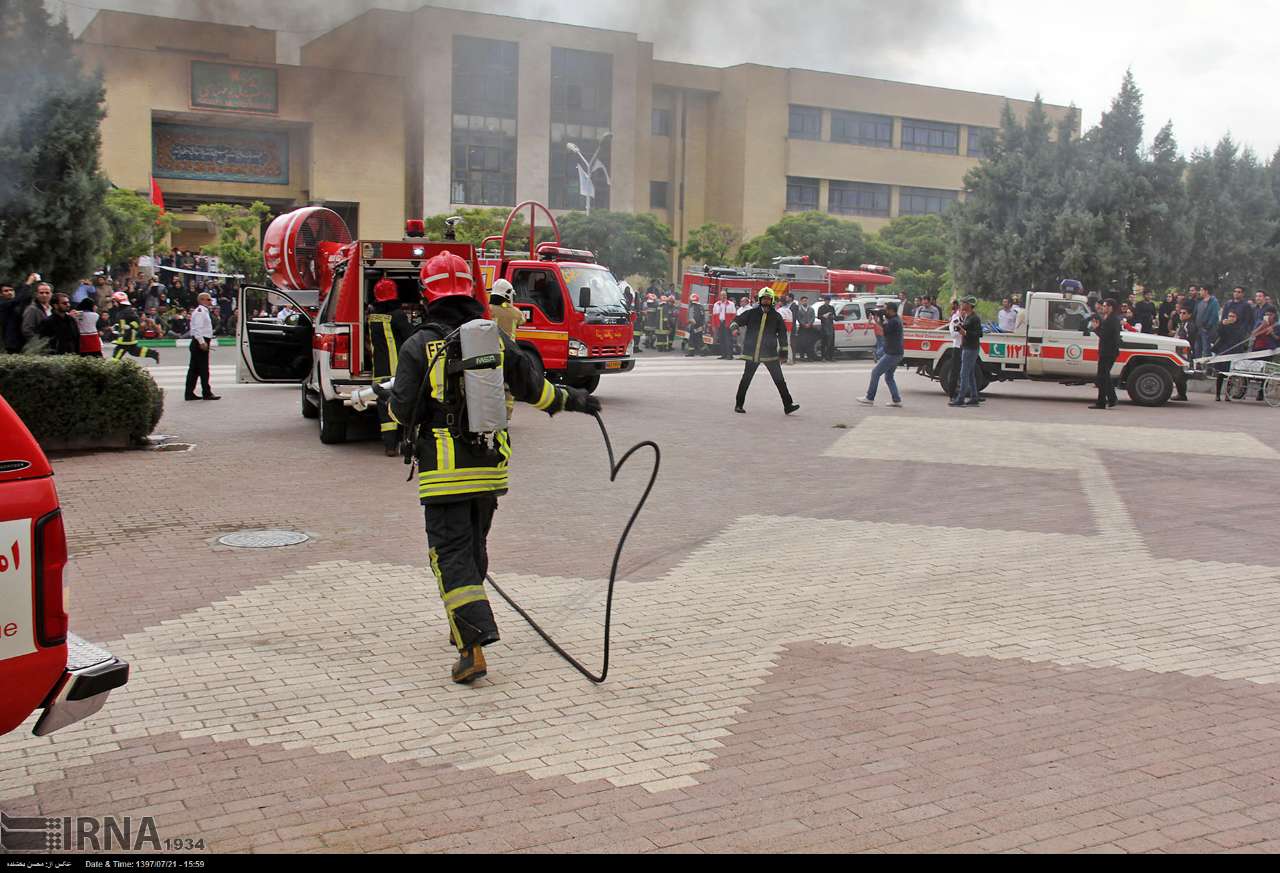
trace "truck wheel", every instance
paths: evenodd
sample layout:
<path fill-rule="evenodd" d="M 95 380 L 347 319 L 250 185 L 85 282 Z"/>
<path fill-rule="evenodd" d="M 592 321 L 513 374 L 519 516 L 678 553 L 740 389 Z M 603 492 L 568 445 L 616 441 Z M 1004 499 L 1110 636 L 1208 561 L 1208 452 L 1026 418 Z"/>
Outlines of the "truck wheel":
<path fill-rule="evenodd" d="M 956 381 L 958 377 L 958 368 L 955 354 L 947 353 L 940 362 L 935 370 L 939 383 L 944 393 L 949 397 L 954 397 L 956 393 Z"/>
<path fill-rule="evenodd" d="M 1143 364 L 1133 369 L 1126 378 L 1126 390 L 1132 402 L 1140 406 L 1154 407 L 1165 404 L 1172 394 L 1174 386 L 1172 377 L 1164 366 L 1157 364 Z"/>
<path fill-rule="evenodd" d="M 600 374 L 596 373 L 579 379 L 575 381 L 574 386 L 582 389 L 592 394 L 598 387 L 600 380 Z"/>
<path fill-rule="evenodd" d="M 348 421 L 346 407 L 340 399 L 330 401 L 322 401 L 319 408 L 320 434 L 320 439 L 323 444 L 338 444 L 346 441 Z"/>
<path fill-rule="evenodd" d="M 304 418 L 313 420 L 318 418 L 320 414 L 319 408 L 315 403 L 310 400 L 305 383 L 301 385 L 301 413 Z"/>

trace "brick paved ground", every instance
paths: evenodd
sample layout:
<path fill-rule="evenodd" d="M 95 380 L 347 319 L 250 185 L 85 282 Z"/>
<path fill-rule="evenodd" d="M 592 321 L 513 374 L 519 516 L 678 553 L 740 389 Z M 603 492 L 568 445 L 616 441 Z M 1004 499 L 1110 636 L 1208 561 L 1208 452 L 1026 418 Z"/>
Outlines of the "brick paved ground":
<path fill-rule="evenodd" d="M 1087 390 L 1034 385 L 996 386 L 983 410 L 949 410 L 934 385 L 905 377 L 906 410 L 855 408 L 868 368 L 862 361 L 786 368 L 802 412 L 785 419 L 767 380 L 756 381 L 745 418 L 731 412 L 736 365 L 664 358 L 604 383 L 601 393 L 617 446 L 652 435 L 664 446 L 662 477 L 622 562 L 610 682 L 592 688 L 564 665 L 502 604 L 490 676 L 469 690 L 448 682 L 449 651 L 406 469 L 367 443 L 325 448 L 297 412 L 297 389 L 226 386 L 219 404 L 183 404 L 173 390 L 162 430 L 197 444 L 190 454 L 107 453 L 54 460 L 72 544 L 72 626 L 131 659 L 135 676 L 94 719 L 42 740 L 23 729 L 0 739 L 0 809 L 12 814 L 155 815 L 162 837 L 204 837 L 214 850 L 784 850 L 1273 851 L 1280 847 L 1280 559 L 1274 547 L 1280 435 L 1272 409 L 1196 398 L 1188 406 L 1089 412 Z M 636 466 L 611 487 L 592 421 L 519 411 L 512 494 L 503 501 L 490 547 L 495 575 L 589 663 L 598 658 L 603 586 L 613 542 L 646 475 Z M 219 534 L 247 527 L 292 527 L 316 536 L 305 546 L 255 553 L 212 545 Z"/>

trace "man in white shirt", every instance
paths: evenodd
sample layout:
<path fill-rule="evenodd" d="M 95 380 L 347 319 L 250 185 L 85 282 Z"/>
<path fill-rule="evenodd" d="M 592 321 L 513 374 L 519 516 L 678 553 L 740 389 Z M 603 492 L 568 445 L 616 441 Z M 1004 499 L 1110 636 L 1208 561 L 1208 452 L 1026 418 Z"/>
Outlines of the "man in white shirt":
<path fill-rule="evenodd" d="M 210 349 L 214 340 L 214 331 L 209 307 L 213 304 L 210 294 L 203 292 L 198 295 L 196 308 L 191 314 L 190 339 L 190 359 L 186 382 L 184 400 L 191 401 L 199 399 L 208 400 L 217 400 L 221 397 L 214 394 L 210 386 L 209 369 L 209 359 Z M 198 397 L 195 393 L 197 378 L 201 382 L 202 396 Z"/>
<path fill-rule="evenodd" d="M 1001 332 L 1009 333 L 1014 332 L 1016 326 L 1018 311 L 1013 307 L 1011 298 L 1007 297 L 1002 300 L 1002 305 L 997 314 L 997 323 Z"/>
<path fill-rule="evenodd" d="M 296 314 L 289 304 L 286 304 L 279 309 L 276 316 L 276 320 L 283 324 L 287 324 L 290 322 L 290 318 Z"/>
<path fill-rule="evenodd" d="M 712 307 L 712 326 L 714 330 L 720 359 L 725 360 L 732 359 L 733 351 L 732 330 L 731 323 L 736 316 L 737 312 L 735 305 L 729 298 L 726 291 L 720 290 L 718 299 Z"/>

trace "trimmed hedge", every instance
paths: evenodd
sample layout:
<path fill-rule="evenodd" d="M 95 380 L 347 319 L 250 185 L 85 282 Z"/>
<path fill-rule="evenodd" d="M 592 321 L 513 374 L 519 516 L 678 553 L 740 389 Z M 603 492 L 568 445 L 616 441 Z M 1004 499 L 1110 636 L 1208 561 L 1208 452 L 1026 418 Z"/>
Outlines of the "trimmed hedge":
<path fill-rule="evenodd" d="M 140 441 L 155 429 L 163 414 L 163 392 L 143 369 L 130 362 L 78 356 L 37 356 L 0 354 L 0 392 L 44 448 L 86 448 Z"/>

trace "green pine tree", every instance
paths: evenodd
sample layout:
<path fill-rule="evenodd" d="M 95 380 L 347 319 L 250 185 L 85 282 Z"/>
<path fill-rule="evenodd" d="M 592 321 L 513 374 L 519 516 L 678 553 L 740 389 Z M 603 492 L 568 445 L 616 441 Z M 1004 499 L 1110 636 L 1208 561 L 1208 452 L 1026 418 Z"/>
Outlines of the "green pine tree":
<path fill-rule="evenodd" d="M 106 239 L 105 198 L 108 184 L 100 171 L 100 124 L 105 96 L 100 78 L 82 73 L 65 20 L 53 21 L 40 0 L 8 0 L 0 5 L 0 276 L 23 276 L 34 270 L 61 288 L 89 272 Z"/>

